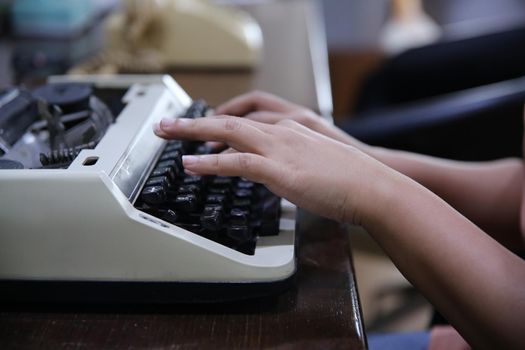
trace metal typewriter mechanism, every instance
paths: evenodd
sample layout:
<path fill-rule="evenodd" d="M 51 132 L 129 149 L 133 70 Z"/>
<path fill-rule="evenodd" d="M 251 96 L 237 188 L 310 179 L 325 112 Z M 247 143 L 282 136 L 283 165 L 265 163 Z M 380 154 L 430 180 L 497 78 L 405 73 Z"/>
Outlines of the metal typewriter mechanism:
<path fill-rule="evenodd" d="M 291 286 L 296 269 L 295 254 L 295 206 L 275 196 L 262 185 L 241 178 L 185 175 L 181 162 L 182 154 L 203 154 L 211 152 L 202 142 L 159 139 L 152 131 L 152 125 L 165 116 L 192 118 L 205 117 L 210 108 L 202 101 L 193 101 L 173 79 L 167 76 L 76 77 L 51 77 L 49 84 L 32 91 L 15 88 L 0 93 L 0 291 L 0 301 L 107 302 L 184 302 L 225 301 L 276 294 Z"/>

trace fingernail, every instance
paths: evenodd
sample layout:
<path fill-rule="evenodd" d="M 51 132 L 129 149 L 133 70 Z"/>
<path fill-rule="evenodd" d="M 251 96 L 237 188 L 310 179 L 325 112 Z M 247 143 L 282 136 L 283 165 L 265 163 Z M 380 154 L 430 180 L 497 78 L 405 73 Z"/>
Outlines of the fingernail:
<path fill-rule="evenodd" d="M 182 156 L 183 165 L 186 166 L 190 166 L 195 164 L 199 161 L 199 157 L 197 156 L 189 155 L 186 155 Z"/>
<path fill-rule="evenodd" d="M 160 134 L 161 130 L 159 123 L 154 123 L 153 125 L 153 129 L 154 133 L 158 134 L 159 132 Z"/>
<path fill-rule="evenodd" d="M 159 127 L 163 129 L 168 128 L 174 124 L 175 120 L 176 119 L 170 118 L 164 118 L 160 121 L 159 126 Z"/>

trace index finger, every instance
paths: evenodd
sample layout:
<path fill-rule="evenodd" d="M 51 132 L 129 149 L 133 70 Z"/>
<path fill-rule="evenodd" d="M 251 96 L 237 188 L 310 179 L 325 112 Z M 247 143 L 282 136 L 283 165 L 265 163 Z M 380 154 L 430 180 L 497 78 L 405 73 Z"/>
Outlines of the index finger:
<path fill-rule="evenodd" d="M 243 116 L 249 113 L 256 111 L 264 110 L 284 113 L 293 111 L 299 109 L 301 107 L 274 95 L 264 92 L 257 91 L 251 92 L 236 97 L 215 108 L 215 112 L 218 114 L 225 114 L 239 116 Z"/>
<path fill-rule="evenodd" d="M 157 135 L 164 138 L 187 139 L 206 141 L 217 141 L 225 143 L 239 151 L 262 154 L 268 147 L 268 140 L 269 134 L 264 131 L 267 125 L 236 117 L 226 117 L 222 118 L 202 118 L 194 119 L 178 118 L 174 119 L 168 118 L 162 119 L 160 123 L 155 126 L 154 130 Z"/>

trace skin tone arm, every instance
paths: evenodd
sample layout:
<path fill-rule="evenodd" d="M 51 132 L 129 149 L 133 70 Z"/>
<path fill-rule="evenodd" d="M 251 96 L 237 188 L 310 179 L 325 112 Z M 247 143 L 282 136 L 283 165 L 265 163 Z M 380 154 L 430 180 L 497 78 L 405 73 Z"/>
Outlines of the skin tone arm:
<path fill-rule="evenodd" d="M 522 159 L 507 159 L 490 162 L 462 162 L 440 159 L 428 156 L 370 146 L 358 141 L 302 106 L 296 105 L 272 95 L 260 92 L 254 92 L 237 97 L 217 108 L 217 113 L 235 115 L 266 123 L 275 123 L 288 117 L 309 128 L 329 137 L 355 147 L 392 168 L 415 180 L 438 195 L 489 234 L 513 251 L 524 250 L 520 227 L 520 213 L 523 173 Z"/>
<path fill-rule="evenodd" d="M 275 193 L 308 210 L 339 221 L 363 225 L 382 247 L 408 279 L 439 309 L 472 346 L 481 349 L 505 348 L 512 349 L 525 348 L 525 323 L 520 321 L 525 311 L 525 263 L 491 238 L 433 193 L 416 182 L 355 148 L 315 132 L 291 120 L 285 120 L 273 125 L 242 118 L 221 116 L 194 120 L 165 119 L 155 129 L 157 135 L 166 138 L 209 140 L 227 143 L 234 151 L 215 155 L 187 156 L 182 160 L 186 171 L 191 173 L 241 176 L 266 185 Z"/>

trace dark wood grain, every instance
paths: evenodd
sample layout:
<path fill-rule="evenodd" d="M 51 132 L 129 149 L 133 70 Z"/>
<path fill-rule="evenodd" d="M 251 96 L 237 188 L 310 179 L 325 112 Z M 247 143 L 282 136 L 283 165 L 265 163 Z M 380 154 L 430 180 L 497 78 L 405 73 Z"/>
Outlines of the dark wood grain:
<path fill-rule="evenodd" d="M 347 235 L 344 228 L 333 222 L 304 215 L 300 218 L 298 257 L 299 268 L 295 287 L 280 296 L 259 300 L 250 300 L 236 303 L 156 306 L 129 306 L 125 307 L 73 305 L 2 305 L 0 310 L 0 349 L 7 349 L 172 349 L 255 349 L 266 348 L 289 349 L 335 349 L 339 348 L 362 349 L 366 348 Z"/>

